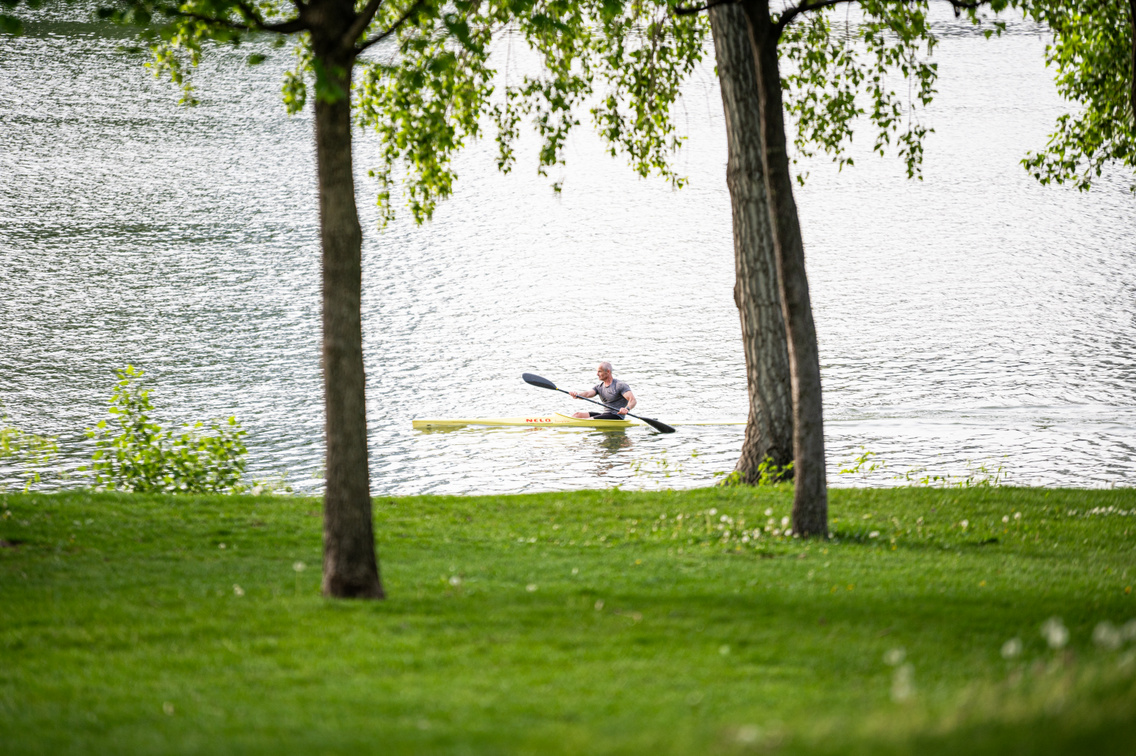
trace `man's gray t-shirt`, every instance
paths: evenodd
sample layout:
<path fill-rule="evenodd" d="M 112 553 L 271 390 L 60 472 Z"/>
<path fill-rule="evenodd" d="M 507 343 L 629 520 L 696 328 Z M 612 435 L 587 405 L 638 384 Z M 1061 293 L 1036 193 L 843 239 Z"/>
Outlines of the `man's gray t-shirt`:
<path fill-rule="evenodd" d="M 601 383 L 595 386 L 593 390 L 597 392 L 598 397 L 606 404 L 616 410 L 627 406 L 628 402 L 623 396 L 623 394 L 631 391 L 629 385 L 622 380 L 614 379 L 609 387 Z"/>

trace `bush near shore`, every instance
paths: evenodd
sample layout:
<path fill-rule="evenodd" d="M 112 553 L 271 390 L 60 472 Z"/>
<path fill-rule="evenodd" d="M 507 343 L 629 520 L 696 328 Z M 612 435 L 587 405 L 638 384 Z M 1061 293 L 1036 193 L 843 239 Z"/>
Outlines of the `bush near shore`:
<path fill-rule="evenodd" d="M 111 494 L 0 494 L 0 738 L 5 753 L 359 754 L 1124 753 L 1136 747 L 1136 490 L 981 489 L 832 490 L 830 541 L 802 541 L 784 533 L 791 491 L 776 487 L 628 493 L 615 490 L 511 496 L 380 498 L 374 507 L 387 602 L 333 602 L 319 597 L 320 501 L 296 497 L 214 497 Z"/>

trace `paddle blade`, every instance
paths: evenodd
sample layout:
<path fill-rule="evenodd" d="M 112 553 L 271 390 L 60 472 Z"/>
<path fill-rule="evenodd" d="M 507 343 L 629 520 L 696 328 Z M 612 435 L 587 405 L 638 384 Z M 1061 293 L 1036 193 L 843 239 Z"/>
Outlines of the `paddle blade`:
<path fill-rule="evenodd" d="M 525 373 L 521 376 L 525 382 L 535 386 L 547 389 L 557 390 L 556 385 L 546 379 L 531 373 Z"/>
<path fill-rule="evenodd" d="M 657 430 L 661 433 L 672 433 L 677 432 L 675 428 L 657 420 L 640 416 L 639 418 L 646 423 Z"/>

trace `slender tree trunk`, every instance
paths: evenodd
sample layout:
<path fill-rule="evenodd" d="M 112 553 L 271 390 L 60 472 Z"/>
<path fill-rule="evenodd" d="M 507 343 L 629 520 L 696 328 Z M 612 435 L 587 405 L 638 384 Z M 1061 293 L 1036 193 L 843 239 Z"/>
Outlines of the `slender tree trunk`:
<path fill-rule="evenodd" d="M 324 72 L 327 87 L 316 95 L 315 126 L 322 251 L 323 339 L 322 355 L 326 414 L 326 485 L 324 505 L 324 535 L 323 594 L 332 597 L 384 598 L 375 553 L 369 478 L 361 317 L 361 256 L 362 234 L 356 206 L 352 167 L 350 89 L 353 54 L 321 54 L 319 39 L 313 34 L 316 57 Z M 333 94 L 337 86 L 342 96 Z"/>
<path fill-rule="evenodd" d="M 745 438 L 736 469 L 743 483 L 757 484 L 761 463 L 768 458 L 776 468 L 785 468 L 793 461 L 793 424 L 791 382 L 785 323 L 782 311 L 763 169 L 759 99 L 752 48 L 742 10 L 735 5 L 719 5 L 709 10 L 726 125 L 728 150 L 727 183 L 731 198 L 736 276 L 734 296 L 739 312 L 745 356 L 749 409 Z"/>
<path fill-rule="evenodd" d="M 1131 45 L 1130 68 L 1130 114 L 1133 120 L 1133 125 L 1136 126 L 1136 0 L 1129 0 L 1129 18 L 1131 35 L 1130 38 Z"/>
<path fill-rule="evenodd" d="M 783 312 L 787 330 L 794 413 L 794 464 L 795 490 L 792 517 L 793 531 L 803 536 L 827 535 L 827 499 L 822 402 L 818 347 L 809 294 L 802 237 L 792 189 L 793 180 L 788 158 L 778 57 L 779 29 L 771 22 L 768 0 L 742 0 L 754 56 L 760 104 L 762 149 L 766 186 Z"/>

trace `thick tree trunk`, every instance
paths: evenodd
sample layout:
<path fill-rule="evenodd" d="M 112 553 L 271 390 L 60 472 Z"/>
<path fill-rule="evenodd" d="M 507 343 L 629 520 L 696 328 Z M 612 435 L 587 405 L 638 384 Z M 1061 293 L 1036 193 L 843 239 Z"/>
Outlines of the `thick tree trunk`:
<path fill-rule="evenodd" d="M 726 125 L 728 150 L 727 183 L 731 197 L 736 277 L 734 296 L 739 312 L 745 356 L 749 409 L 745 438 L 736 470 L 744 484 L 757 484 L 761 463 L 767 459 L 778 469 L 783 469 L 793 461 L 793 423 L 790 367 L 763 169 L 759 99 L 753 54 L 743 11 L 735 5 L 719 5 L 709 10 Z"/>
<path fill-rule="evenodd" d="M 794 413 L 794 467 L 795 491 L 792 518 L 793 531 L 803 536 L 827 536 L 827 495 L 819 355 L 806 274 L 803 244 L 792 188 L 793 180 L 788 157 L 778 57 L 779 31 L 770 20 L 768 0 L 744 0 L 743 7 L 754 55 L 760 104 L 762 149 L 766 186 L 783 311 L 787 330 Z"/>
<path fill-rule="evenodd" d="M 324 504 L 324 535 L 323 594 L 332 597 L 384 598 L 375 553 L 369 478 L 361 317 L 361 256 L 362 234 L 356 206 L 352 167 L 350 95 L 331 98 L 316 92 L 315 125 L 322 251 L 323 299 L 323 366 L 326 416 L 326 486 Z M 350 93 L 352 58 L 348 56 L 321 55 L 317 44 L 317 59 L 322 64 L 329 83 L 338 86 L 342 93 Z"/>

